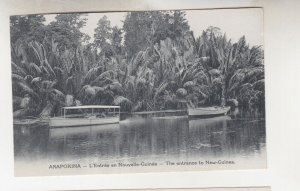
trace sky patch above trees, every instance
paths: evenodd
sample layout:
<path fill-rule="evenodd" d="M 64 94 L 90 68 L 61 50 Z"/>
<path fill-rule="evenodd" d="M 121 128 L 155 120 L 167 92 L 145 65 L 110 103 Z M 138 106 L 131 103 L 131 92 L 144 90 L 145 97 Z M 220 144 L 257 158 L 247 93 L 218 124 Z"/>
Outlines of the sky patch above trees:
<path fill-rule="evenodd" d="M 247 41 L 251 46 L 258 45 L 263 45 L 263 34 L 260 32 L 263 31 L 263 13 L 261 9 L 252 9 L 248 10 L 242 9 L 217 9 L 215 10 L 186 10 L 185 12 L 191 29 L 197 37 L 201 35 L 203 30 L 205 30 L 210 26 L 214 26 L 220 28 L 222 32 L 226 32 L 227 36 L 234 42 L 238 41 L 239 38 L 244 35 L 247 37 Z M 111 26 L 116 26 L 119 28 L 123 28 L 123 22 L 126 16 L 126 12 L 113 12 L 111 13 L 91 13 L 87 14 L 86 18 L 88 19 L 86 25 L 81 29 L 83 33 L 87 34 L 91 37 L 91 41 L 93 41 L 95 31 L 94 31 L 100 18 L 101 18 L 105 15 L 111 23 Z M 50 22 L 55 18 L 55 13 L 50 15 L 45 15 L 46 20 L 46 24 Z M 238 19 L 240 18 L 246 18 L 244 19 Z M 245 19 L 248 22 L 244 22 Z"/>

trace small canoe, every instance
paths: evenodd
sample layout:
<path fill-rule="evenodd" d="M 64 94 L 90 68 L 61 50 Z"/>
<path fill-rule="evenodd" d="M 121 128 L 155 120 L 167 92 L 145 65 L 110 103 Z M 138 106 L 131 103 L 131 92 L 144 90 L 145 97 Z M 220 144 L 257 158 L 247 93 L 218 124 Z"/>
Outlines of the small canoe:
<path fill-rule="evenodd" d="M 29 126 L 33 125 L 38 124 L 48 123 L 48 120 L 47 119 L 43 119 L 37 118 L 39 119 L 14 119 L 13 122 L 14 125 Z"/>
<path fill-rule="evenodd" d="M 204 118 L 213 117 L 217 116 L 226 115 L 230 109 L 230 107 L 201 107 L 197 108 L 188 108 L 188 116 L 191 118 Z"/>

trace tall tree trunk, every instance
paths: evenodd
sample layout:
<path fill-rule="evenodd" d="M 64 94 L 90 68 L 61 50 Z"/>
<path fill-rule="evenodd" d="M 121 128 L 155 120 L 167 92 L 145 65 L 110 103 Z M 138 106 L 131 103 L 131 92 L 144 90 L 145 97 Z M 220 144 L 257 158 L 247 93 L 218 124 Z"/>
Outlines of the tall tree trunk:
<path fill-rule="evenodd" d="M 222 88 L 221 99 L 221 105 L 222 107 L 226 105 L 227 94 L 226 96 L 227 93 L 226 88 L 226 84 L 225 80 L 222 84 Z"/>

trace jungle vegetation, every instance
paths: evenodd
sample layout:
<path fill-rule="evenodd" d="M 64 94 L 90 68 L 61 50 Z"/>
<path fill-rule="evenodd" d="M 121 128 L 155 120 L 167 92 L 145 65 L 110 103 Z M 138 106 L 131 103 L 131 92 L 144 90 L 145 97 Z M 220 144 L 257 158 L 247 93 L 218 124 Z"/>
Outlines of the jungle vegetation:
<path fill-rule="evenodd" d="M 51 23 L 45 25 L 45 17 L 41 15 L 12 16 L 10 21 L 11 39 L 11 58 L 13 102 L 14 117 L 18 118 L 31 116 L 42 117 L 57 115 L 61 107 L 85 104 L 120 105 L 122 111 L 144 111 L 174 109 L 184 109 L 187 102 L 199 106 L 205 106 L 220 105 L 223 99 L 227 104 L 238 102 L 240 107 L 264 109 L 264 74 L 263 51 L 260 46 L 249 46 L 244 35 L 236 42 L 232 42 L 218 27 L 208 27 L 200 36 L 194 36 L 183 11 L 153 11 L 151 12 L 128 12 L 123 22 L 123 27 L 111 26 L 110 22 L 106 16 L 100 18 L 92 42 L 88 35 L 80 31 L 87 23 L 86 14 L 58 14 Z"/>

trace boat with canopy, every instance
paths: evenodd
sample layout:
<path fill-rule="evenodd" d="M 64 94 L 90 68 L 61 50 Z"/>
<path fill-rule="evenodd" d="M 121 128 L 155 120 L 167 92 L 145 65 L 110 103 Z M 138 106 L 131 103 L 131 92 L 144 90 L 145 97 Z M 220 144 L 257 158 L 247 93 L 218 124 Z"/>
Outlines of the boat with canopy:
<path fill-rule="evenodd" d="M 51 127 L 59 127 L 80 126 L 97 125 L 108 124 L 119 123 L 120 119 L 120 106 L 95 105 L 86 105 L 82 106 L 78 106 L 64 107 L 61 110 L 61 116 L 57 117 L 54 117 L 50 118 L 49 125 Z"/>

